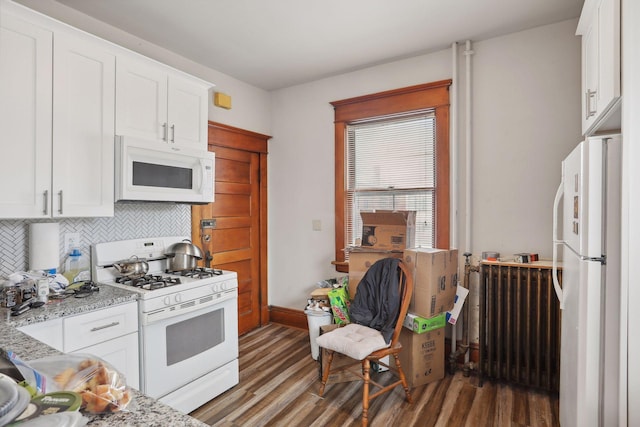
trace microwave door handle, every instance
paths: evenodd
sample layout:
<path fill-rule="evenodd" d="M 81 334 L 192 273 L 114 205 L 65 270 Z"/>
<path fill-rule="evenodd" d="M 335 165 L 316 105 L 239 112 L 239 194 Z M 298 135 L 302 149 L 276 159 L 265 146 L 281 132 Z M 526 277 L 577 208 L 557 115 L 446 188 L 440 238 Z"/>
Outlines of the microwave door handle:
<path fill-rule="evenodd" d="M 205 167 L 206 167 L 204 159 L 200 159 L 200 170 L 199 168 L 200 182 L 199 191 L 201 195 L 204 190 L 205 182 L 204 183 L 205 173 Z"/>

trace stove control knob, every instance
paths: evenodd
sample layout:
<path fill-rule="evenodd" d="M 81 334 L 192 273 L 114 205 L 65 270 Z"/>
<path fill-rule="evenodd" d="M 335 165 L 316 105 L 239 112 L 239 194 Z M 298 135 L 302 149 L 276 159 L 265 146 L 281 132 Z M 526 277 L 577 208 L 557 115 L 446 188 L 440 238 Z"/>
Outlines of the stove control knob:
<path fill-rule="evenodd" d="M 163 300 L 164 304 L 167 306 L 171 305 L 171 300 L 170 296 L 166 296 Z"/>
<path fill-rule="evenodd" d="M 175 302 L 177 303 L 181 303 L 182 301 L 182 295 L 179 293 L 177 293 L 174 298 Z"/>
<path fill-rule="evenodd" d="M 225 282 L 223 282 L 221 283 L 221 287 L 223 290 L 227 290 L 228 288 L 226 280 Z"/>

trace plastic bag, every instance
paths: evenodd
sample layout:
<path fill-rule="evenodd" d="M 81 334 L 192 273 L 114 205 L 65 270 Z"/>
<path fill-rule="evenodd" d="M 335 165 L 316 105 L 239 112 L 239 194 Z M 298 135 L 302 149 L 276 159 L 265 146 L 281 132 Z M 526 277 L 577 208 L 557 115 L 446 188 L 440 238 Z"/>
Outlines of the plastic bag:
<path fill-rule="evenodd" d="M 348 276 L 342 276 L 340 277 L 333 278 L 322 280 L 318 282 L 317 281 L 317 286 L 321 288 L 337 288 L 345 286 L 349 285 L 348 284 Z"/>
<path fill-rule="evenodd" d="M 339 287 L 341 288 L 333 289 L 328 292 L 328 296 L 334 317 L 334 322 L 337 324 L 345 324 L 350 323 L 349 313 L 348 312 L 350 303 L 348 294 L 347 287 Z"/>
<path fill-rule="evenodd" d="M 19 359 L 15 353 L 8 352 L 9 359 L 13 362 L 25 379 L 28 384 L 34 388 L 37 394 L 43 394 L 58 391 L 73 391 L 80 394 L 82 398 L 82 409 L 92 414 L 117 412 L 126 410 L 131 411 L 133 406 L 132 392 L 126 385 L 125 377 L 107 362 L 95 356 L 87 354 L 63 354 L 25 362 Z"/>

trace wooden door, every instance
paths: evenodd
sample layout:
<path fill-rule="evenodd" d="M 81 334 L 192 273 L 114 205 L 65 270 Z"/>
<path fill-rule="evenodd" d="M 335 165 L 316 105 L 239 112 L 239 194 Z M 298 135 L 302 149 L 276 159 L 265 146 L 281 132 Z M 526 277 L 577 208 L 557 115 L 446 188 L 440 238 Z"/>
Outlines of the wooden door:
<path fill-rule="evenodd" d="M 268 322 L 268 312 L 266 278 L 266 141 L 269 137 L 225 126 L 209 123 L 209 150 L 216 153 L 215 176 L 215 202 L 205 205 L 192 207 L 192 240 L 212 256 L 210 266 L 215 268 L 236 271 L 238 275 L 239 288 L 238 307 L 239 333 L 243 334 Z M 209 224 L 203 227 L 202 220 L 208 220 Z M 257 145 L 253 144 L 256 139 L 263 142 Z M 205 265 L 204 259 L 200 264 Z"/>

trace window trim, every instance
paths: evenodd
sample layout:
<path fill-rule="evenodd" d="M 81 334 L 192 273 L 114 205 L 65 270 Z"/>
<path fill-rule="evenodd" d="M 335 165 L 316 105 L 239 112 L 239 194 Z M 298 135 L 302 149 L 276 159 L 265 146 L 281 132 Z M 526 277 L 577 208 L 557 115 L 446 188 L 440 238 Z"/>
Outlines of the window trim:
<path fill-rule="evenodd" d="M 435 110 L 436 122 L 436 177 L 435 210 L 436 225 L 435 230 L 435 244 L 437 248 L 448 249 L 450 242 L 450 182 L 449 172 L 450 166 L 449 137 L 449 89 L 452 79 L 429 83 L 331 102 L 335 112 L 334 126 L 335 132 L 335 263 L 337 271 L 348 272 L 348 265 L 345 261 L 344 249 L 345 245 L 344 224 L 346 188 L 345 177 L 345 149 L 346 139 L 345 134 L 347 123 L 368 118 L 431 108 Z"/>

